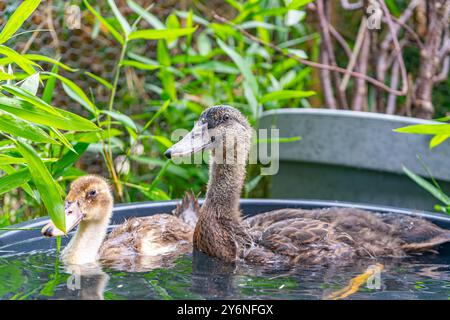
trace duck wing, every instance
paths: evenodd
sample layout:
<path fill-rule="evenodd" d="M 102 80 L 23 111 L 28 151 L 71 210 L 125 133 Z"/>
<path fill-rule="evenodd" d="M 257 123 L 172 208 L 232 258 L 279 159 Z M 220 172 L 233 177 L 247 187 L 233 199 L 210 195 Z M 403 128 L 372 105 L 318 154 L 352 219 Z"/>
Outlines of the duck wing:
<path fill-rule="evenodd" d="M 158 257 L 158 261 L 165 256 L 177 256 L 188 252 L 192 250 L 192 240 L 193 228 L 177 217 L 170 214 L 157 214 L 147 217 L 131 218 L 127 220 L 122 224 L 114 228 L 105 240 L 100 249 L 100 258 L 105 261 L 128 261 L 128 264 L 139 265 L 141 260 L 148 260 L 149 257 Z M 131 269 L 137 269 L 137 266 Z"/>
<path fill-rule="evenodd" d="M 347 260 L 357 256 L 366 257 L 391 256 L 402 257 L 408 252 L 414 252 L 428 250 L 439 244 L 450 241 L 450 231 L 441 228 L 421 218 L 395 214 L 378 214 L 354 208 L 329 208 L 313 210 L 289 209 L 276 210 L 245 219 L 249 231 L 256 244 L 265 248 L 273 253 L 282 255 L 294 262 L 299 261 L 317 263 L 328 261 Z"/>
<path fill-rule="evenodd" d="M 177 204 L 176 208 L 172 212 L 173 215 L 181 219 L 181 220 L 189 225 L 194 229 L 197 222 L 200 210 L 200 206 L 199 205 L 198 200 L 193 191 L 187 191 L 182 199 L 181 203 Z"/>

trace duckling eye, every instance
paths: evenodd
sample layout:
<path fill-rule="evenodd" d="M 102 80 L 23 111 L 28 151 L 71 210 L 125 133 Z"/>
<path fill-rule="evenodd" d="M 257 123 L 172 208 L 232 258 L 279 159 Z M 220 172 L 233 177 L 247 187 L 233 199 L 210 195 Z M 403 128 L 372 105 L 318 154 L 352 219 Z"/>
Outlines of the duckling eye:
<path fill-rule="evenodd" d="M 88 192 L 88 197 L 92 197 L 91 198 L 96 196 L 97 195 L 97 191 L 96 190 L 92 190 Z"/>

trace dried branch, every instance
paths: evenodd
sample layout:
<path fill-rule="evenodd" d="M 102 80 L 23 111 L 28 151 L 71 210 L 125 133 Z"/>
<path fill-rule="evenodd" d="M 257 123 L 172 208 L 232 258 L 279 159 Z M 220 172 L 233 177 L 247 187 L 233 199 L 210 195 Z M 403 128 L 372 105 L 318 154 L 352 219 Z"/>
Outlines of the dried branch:
<path fill-rule="evenodd" d="M 367 20 L 365 16 L 363 16 L 358 32 L 355 45 L 350 59 L 346 69 L 348 70 L 346 71 L 353 71 L 365 36 L 367 28 L 366 23 Z M 350 77 L 349 73 L 346 73 L 340 85 L 340 89 L 341 91 L 345 91 L 349 81 Z"/>
<path fill-rule="evenodd" d="M 331 78 L 330 74 L 330 70 L 324 69 L 320 69 L 319 75 L 323 92 L 323 94 L 326 106 L 331 109 L 337 109 L 337 104 L 333 93 L 332 86 Z M 329 62 L 327 51 L 323 49 L 323 43 L 321 43 L 320 58 L 321 63 L 322 63 L 328 66 Z"/>
<path fill-rule="evenodd" d="M 355 87 L 352 104 L 354 110 L 358 111 L 367 110 L 367 88 L 366 81 L 362 79 L 358 78 L 355 81 Z M 367 72 L 370 54 L 369 53 L 371 45 L 371 37 L 369 36 L 364 37 L 364 38 L 359 57 L 358 62 L 357 68 L 359 72 L 366 74 Z"/>
<path fill-rule="evenodd" d="M 391 88 L 396 89 L 398 85 L 399 80 L 399 76 L 400 66 L 398 60 L 395 60 L 392 69 L 391 78 L 390 80 L 391 84 Z M 386 108 L 386 113 L 389 114 L 394 114 L 396 110 L 396 98 L 393 94 L 389 94 L 387 101 Z"/>
<path fill-rule="evenodd" d="M 326 16 L 325 9 L 326 11 L 324 0 L 317 0 L 316 4 L 317 6 L 317 13 L 319 18 L 319 22 L 321 27 L 322 39 L 325 49 L 327 53 L 330 64 L 335 67 L 337 66 L 336 60 L 330 34 L 329 26 L 330 24 Z M 333 71 L 333 79 L 337 93 L 338 103 L 339 107 L 344 109 L 348 109 L 348 105 L 346 100 L 345 93 L 340 87 L 339 85 L 341 81 L 339 72 Z"/>
<path fill-rule="evenodd" d="M 398 60 L 398 63 L 400 68 L 400 72 L 402 79 L 402 88 L 401 93 L 402 91 L 405 95 L 409 90 L 408 86 L 407 73 L 405 64 L 403 59 L 402 52 L 400 45 L 398 41 L 397 36 L 398 28 L 396 29 L 392 20 L 392 18 L 384 0 L 378 0 L 381 6 L 386 15 L 389 28 L 392 39 Z"/>
<path fill-rule="evenodd" d="M 442 69 L 440 73 L 438 75 L 434 76 L 433 81 L 434 83 L 438 83 L 447 80 L 448 78 L 450 63 L 450 56 L 447 56 L 444 60 L 442 65 Z"/>
<path fill-rule="evenodd" d="M 384 83 L 377 80 L 371 77 L 361 73 L 352 71 L 350 72 L 343 68 L 320 63 L 305 59 L 299 57 L 286 51 L 279 47 L 271 43 L 262 40 L 248 32 L 244 29 L 221 16 L 213 12 L 213 16 L 216 20 L 226 24 L 232 27 L 238 31 L 243 35 L 249 39 L 260 44 L 261 45 L 266 46 L 279 53 L 283 55 L 299 62 L 305 65 L 315 68 L 339 72 L 345 74 L 349 73 L 353 77 L 363 79 L 368 82 L 380 89 L 394 94 L 398 96 L 405 96 L 404 92 L 393 90 L 388 86 Z"/>
<path fill-rule="evenodd" d="M 351 58 L 352 54 L 351 48 L 349 46 L 345 40 L 339 32 L 330 24 L 329 25 L 329 29 L 331 34 L 336 40 L 342 48 L 349 59 Z"/>

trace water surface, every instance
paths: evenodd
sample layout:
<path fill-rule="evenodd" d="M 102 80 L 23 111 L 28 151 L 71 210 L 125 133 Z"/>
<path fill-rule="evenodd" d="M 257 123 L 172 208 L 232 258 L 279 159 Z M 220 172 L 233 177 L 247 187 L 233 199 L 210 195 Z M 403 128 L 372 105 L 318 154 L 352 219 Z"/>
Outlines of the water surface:
<path fill-rule="evenodd" d="M 429 254 L 397 260 L 360 260 L 350 266 L 300 266 L 293 269 L 276 269 L 242 265 L 237 267 L 222 265 L 212 261 L 193 261 L 192 255 L 181 256 L 171 266 L 142 272 L 129 273 L 105 267 L 82 277 L 77 290 L 74 279 L 58 261 L 56 251 L 52 249 L 23 254 L 0 257 L 0 299 L 95 299 L 102 298 L 110 300 L 119 299 L 282 299 L 323 299 L 348 286 L 351 279 L 365 272 L 368 267 L 378 262 L 383 264 L 384 268 L 379 277 L 379 287 L 374 280 L 368 286 L 365 281 L 355 293 L 349 295 L 344 299 L 450 299 L 450 258 L 446 255 Z"/>

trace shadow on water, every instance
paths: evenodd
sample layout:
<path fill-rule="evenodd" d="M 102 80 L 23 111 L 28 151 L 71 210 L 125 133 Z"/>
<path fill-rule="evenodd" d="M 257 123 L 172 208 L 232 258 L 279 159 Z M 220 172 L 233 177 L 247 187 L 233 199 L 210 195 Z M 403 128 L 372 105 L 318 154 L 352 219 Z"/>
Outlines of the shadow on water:
<path fill-rule="evenodd" d="M 210 257 L 194 249 L 193 255 L 192 268 L 192 291 L 197 294 L 214 299 L 225 299 L 234 297 L 236 294 L 233 284 L 234 274 L 236 267 L 234 264 L 227 264 Z"/>

